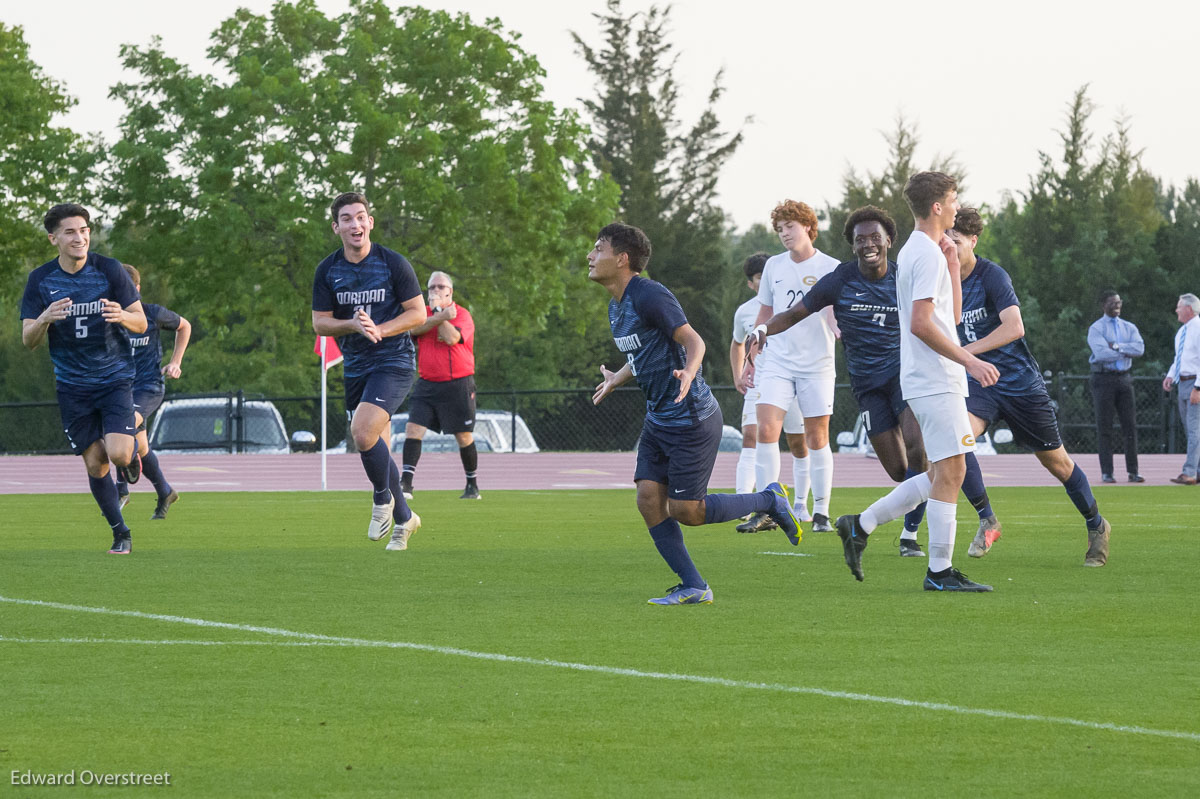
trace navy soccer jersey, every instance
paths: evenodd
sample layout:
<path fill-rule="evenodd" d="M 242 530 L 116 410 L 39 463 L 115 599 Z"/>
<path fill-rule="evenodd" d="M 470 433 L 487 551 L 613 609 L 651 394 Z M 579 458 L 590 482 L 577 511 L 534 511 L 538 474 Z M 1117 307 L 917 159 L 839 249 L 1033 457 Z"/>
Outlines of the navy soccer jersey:
<path fill-rule="evenodd" d="M 401 315 L 404 301 L 423 295 L 412 265 L 401 255 L 378 244 L 372 244 L 369 254 L 360 263 L 352 263 L 345 259 L 344 250 L 340 249 L 323 260 L 317 269 L 314 281 L 312 310 L 332 313 L 334 319 L 349 320 L 360 307 L 378 326 Z M 414 346 L 410 335 L 387 336 L 375 344 L 358 333 L 336 337 L 344 359 L 344 373 L 346 377 L 358 377 L 380 368 L 414 369 Z"/>
<path fill-rule="evenodd" d="M 140 299 L 131 280 L 119 261 L 90 251 L 83 267 L 74 274 L 62 270 L 57 258 L 33 270 L 29 275 L 21 304 L 21 319 L 37 319 L 51 303 L 66 298 L 72 299 L 67 318 L 50 324 L 48 332 L 49 350 L 57 383 L 82 387 L 100 387 L 117 380 L 133 380 L 134 372 L 129 332 L 123 326 L 105 322 L 102 313 L 102 300 L 116 301 L 123 309 Z"/>
<path fill-rule="evenodd" d="M 862 274 L 856 260 L 843 263 L 820 279 L 803 299 L 804 306 L 813 314 L 832 304 L 840 331 L 852 387 L 856 395 L 878 388 L 900 373 L 900 333 L 896 286 L 896 263 L 889 261 L 886 275 L 878 281 L 871 281 Z"/>
<path fill-rule="evenodd" d="M 161 370 L 161 364 L 163 351 L 159 330 L 178 330 L 181 319 L 179 315 L 162 306 L 154 304 L 142 304 L 147 320 L 147 331 L 143 334 L 130 334 L 130 342 L 132 346 L 135 369 L 133 387 L 135 391 L 150 391 L 161 390 L 165 385 Z"/>
<path fill-rule="evenodd" d="M 647 400 L 647 420 L 662 427 L 683 427 L 699 423 L 720 409 L 700 371 L 696 375 L 686 396 L 678 403 L 673 402 L 679 394 L 680 382 L 672 373 L 686 365 L 686 351 L 671 337 L 675 330 L 688 322 L 675 296 L 660 283 L 635 275 L 628 284 L 620 301 L 609 300 L 609 319 L 613 337 L 618 349 L 624 353 Z"/>
<path fill-rule="evenodd" d="M 1000 312 L 1009 307 L 1020 306 L 1010 277 L 1002 267 L 984 258 L 978 258 L 975 268 L 962 283 L 962 320 L 957 327 L 960 344 L 965 345 L 984 338 L 1001 325 Z M 1007 344 L 979 355 L 980 358 L 996 366 L 1000 373 L 999 380 L 992 389 L 1000 393 L 1012 396 L 1044 390 L 1044 383 L 1039 366 L 1029 350 L 1025 338 L 1021 337 Z M 981 389 L 973 377 L 968 377 L 972 393 Z"/>

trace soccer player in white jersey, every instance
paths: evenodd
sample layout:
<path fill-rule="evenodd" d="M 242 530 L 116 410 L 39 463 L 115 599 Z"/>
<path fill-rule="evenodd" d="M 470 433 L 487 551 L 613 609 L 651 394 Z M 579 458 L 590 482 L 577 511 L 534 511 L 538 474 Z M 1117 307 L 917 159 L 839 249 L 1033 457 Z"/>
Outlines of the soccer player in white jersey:
<path fill-rule="evenodd" d="M 903 397 L 918 419 L 931 470 L 909 479 L 858 515 L 841 516 L 836 522 L 847 565 L 858 581 L 863 580 L 861 557 L 870 533 L 880 524 L 899 517 L 926 499 L 929 533 L 929 565 L 922 587 L 929 591 L 970 592 L 992 591 L 991 586 L 973 582 L 951 565 L 956 528 L 956 501 L 965 473 L 965 453 L 974 451 L 975 441 L 966 407 L 968 373 L 984 387 L 996 384 L 999 374 L 997 368 L 959 347 L 956 327 L 961 315 L 961 268 L 954 242 L 945 233 L 953 227 L 958 207 L 956 180 L 945 173 L 929 171 L 912 175 L 903 191 L 914 217 L 915 229 L 898 256 L 897 289 L 901 335 L 901 382 Z"/>
<path fill-rule="evenodd" d="M 755 468 L 757 431 L 756 405 L 760 393 L 758 388 L 747 387 L 743 374 L 748 336 L 754 328 L 760 307 L 757 296 L 764 265 L 771 256 L 763 251 L 747 256 L 742 267 L 749 287 L 756 295 L 738 307 L 735 313 L 730 351 L 730 365 L 735 387 L 744 397 L 741 419 L 743 443 L 736 469 L 735 484 L 737 493 L 753 492 L 756 482 Z M 783 426 L 792 458 L 793 481 L 795 490 L 795 513 L 801 521 L 812 521 L 807 502 L 810 487 L 808 451 L 804 433 L 805 429 L 798 405 L 794 401 L 786 413 Z M 775 523 L 768 514 L 758 513 L 752 515 L 736 528 L 739 533 L 755 533 L 775 528 Z"/>
<path fill-rule="evenodd" d="M 780 468 L 779 439 L 788 407 L 796 400 L 803 418 L 808 448 L 813 502 L 813 532 L 833 531 L 828 515 L 833 478 L 833 460 L 828 431 L 833 402 L 835 374 L 834 357 L 835 325 L 831 312 L 816 314 L 771 339 L 770 343 L 747 370 L 747 384 L 760 390 L 757 406 L 756 484 L 766 485 L 777 480 Z M 760 306 L 756 327 L 796 304 L 818 280 L 838 266 L 838 260 L 817 250 L 814 245 L 818 234 L 816 213 L 805 203 L 787 200 L 775 207 L 771 214 L 772 224 L 786 250 L 766 261 L 758 295 Z"/>

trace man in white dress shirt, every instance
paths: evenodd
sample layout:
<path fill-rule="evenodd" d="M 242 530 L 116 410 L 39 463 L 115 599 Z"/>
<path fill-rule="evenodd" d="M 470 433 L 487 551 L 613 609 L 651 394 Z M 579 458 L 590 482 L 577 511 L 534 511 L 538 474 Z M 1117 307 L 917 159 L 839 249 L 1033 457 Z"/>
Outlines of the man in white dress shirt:
<path fill-rule="evenodd" d="M 1181 475 L 1170 479 L 1174 483 L 1186 485 L 1197 485 L 1197 470 L 1200 457 L 1200 390 L 1195 383 L 1200 370 L 1200 299 L 1194 294 L 1188 293 L 1180 296 L 1176 308 L 1177 317 L 1181 325 L 1175 337 L 1175 359 L 1163 382 L 1164 391 L 1169 392 L 1173 384 L 1177 384 L 1179 412 L 1187 435 L 1187 454 Z"/>

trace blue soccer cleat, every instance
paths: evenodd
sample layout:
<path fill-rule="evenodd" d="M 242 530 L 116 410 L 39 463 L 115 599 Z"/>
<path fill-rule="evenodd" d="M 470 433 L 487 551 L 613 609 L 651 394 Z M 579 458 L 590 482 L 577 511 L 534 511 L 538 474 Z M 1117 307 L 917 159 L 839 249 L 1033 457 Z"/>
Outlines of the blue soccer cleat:
<path fill-rule="evenodd" d="M 767 513 L 783 531 L 792 545 L 796 546 L 800 542 L 802 534 L 799 521 L 789 500 L 786 489 L 779 482 L 773 482 L 767 486 L 765 490 L 774 496 L 774 505 Z"/>
<path fill-rule="evenodd" d="M 863 529 L 859 521 L 859 515 L 841 515 L 836 522 L 837 531 L 843 545 L 844 557 L 846 563 L 856 580 L 863 581 L 864 577 L 861 562 L 861 555 L 868 543 L 868 535 Z"/>
<path fill-rule="evenodd" d="M 648 604 L 665 605 L 711 604 L 713 600 L 713 593 L 710 587 L 706 586 L 702 588 L 689 587 L 679 584 L 669 589 L 665 596 L 648 600 Z"/>

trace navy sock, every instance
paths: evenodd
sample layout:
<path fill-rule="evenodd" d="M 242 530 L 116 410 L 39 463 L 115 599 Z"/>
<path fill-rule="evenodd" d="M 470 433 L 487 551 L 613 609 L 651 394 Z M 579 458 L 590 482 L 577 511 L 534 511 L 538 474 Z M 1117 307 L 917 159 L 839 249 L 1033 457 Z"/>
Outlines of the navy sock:
<path fill-rule="evenodd" d="M 1084 517 L 1089 527 L 1093 528 L 1099 526 L 1100 514 L 1090 484 L 1084 472 L 1076 465 L 1070 477 L 1064 482 L 1064 486 L 1072 502 Z"/>
<path fill-rule="evenodd" d="M 460 458 L 464 468 L 464 472 L 468 483 L 475 483 L 477 478 L 478 458 L 476 445 L 473 441 L 469 446 L 459 448 Z"/>
<path fill-rule="evenodd" d="M 702 578 L 691 559 L 684 543 L 682 531 L 677 521 L 670 517 L 648 530 L 660 554 L 669 567 L 678 575 L 682 584 L 687 587 L 704 588 L 708 585 Z"/>
<path fill-rule="evenodd" d="M 101 478 L 95 478 L 89 475 L 89 487 L 105 518 L 115 534 L 126 534 L 130 532 L 123 519 L 119 505 L 119 497 L 116 486 L 111 477 L 107 475 Z"/>
<path fill-rule="evenodd" d="M 752 512 L 765 512 L 774 506 L 774 495 L 764 491 L 745 494 L 707 494 L 704 500 L 705 504 L 705 524 L 729 521 L 743 517 Z"/>
<path fill-rule="evenodd" d="M 969 451 L 965 456 L 966 464 L 966 471 L 962 487 L 962 491 L 977 512 L 980 519 L 985 519 L 994 515 L 989 500 L 979 464 L 975 453 Z"/>
<path fill-rule="evenodd" d="M 403 471 L 407 477 L 409 483 L 411 483 L 415 474 L 417 465 L 422 453 L 422 440 L 414 438 L 405 438 L 402 453 Z"/>
<path fill-rule="evenodd" d="M 129 494 L 129 488 L 127 483 L 122 479 L 118 476 L 116 479 L 116 486 L 119 496 L 123 496 Z"/>
<path fill-rule="evenodd" d="M 393 508 L 393 519 L 398 523 L 405 523 L 412 517 L 412 512 L 404 498 L 400 483 L 400 470 L 393 459 L 389 457 L 389 470 L 388 477 L 389 489 L 395 500 L 395 504 Z"/>
<path fill-rule="evenodd" d="M 159 498 L 169 495 L 172 489 L 170 485 L 168 484 L 162 471 L 156 453 L 151 450 L 141 458 L 142 462 L 142 472 L 150 481 L 155 488 Z"/>
<path fill-rule="evenodd" d="M 917 531 L 924 516 L 927 502 L 922 502 L 917 507 L 905 514 L 904 521 L 904 529 L 911 532 Z M 906 470 L 905 477 L 906 480 L 922 473 L 910 467 Z"/>
<path fill-rule="evenodd" d="M 370 449 L 360 452 L 360 457 L 367 475 L 374 488 L 374 504 L 387 504 L 389 497 L 389 464 L 393 463 L 389 449 L 382 436 Z"/>

